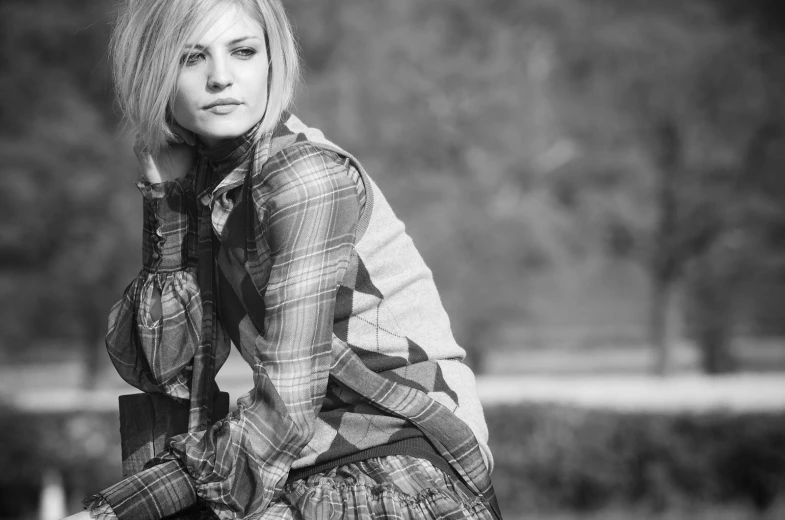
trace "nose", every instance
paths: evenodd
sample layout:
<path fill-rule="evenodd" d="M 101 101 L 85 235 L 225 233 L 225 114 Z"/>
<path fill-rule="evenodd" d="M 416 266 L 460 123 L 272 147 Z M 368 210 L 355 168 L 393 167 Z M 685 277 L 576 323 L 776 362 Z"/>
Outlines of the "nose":
<path fill-rule="evenodd" d="M 222 90 L 232 85 L 233 83 L 233 78 L 231 70 L 226 61 L 218 57 L 212 60 L 211 66 L 208 71 L 208 76 L 207 80 L 208 86 L 211 90 Z"/>

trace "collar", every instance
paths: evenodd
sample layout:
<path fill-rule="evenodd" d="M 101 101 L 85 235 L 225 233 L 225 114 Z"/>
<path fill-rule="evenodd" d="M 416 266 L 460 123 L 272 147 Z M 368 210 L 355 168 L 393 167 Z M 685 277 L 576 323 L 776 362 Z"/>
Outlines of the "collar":
<path fill-rule="evenodd" d="M 216 146 L 208 147 L 199 141 L 197 145 L 197 154 L 202 167 L 198 169 L 201 178 L 198 182 L 198 199 L 205 205 L 211 205 L 214 199 L 229 190 L 241 184 L 251 165 L 251 160 L 255 147 L 259 141 L 258 131 L 261 121 L 239 137 L 222 141 Z M 265 141 L 264 137 L 260 140 Z"/>
<path fill-rule="evenodd" d="M 215 174 L 226 174 L 246 160 L 257 140 L 257 133 L 262 121 L 260 121 L 242 135 L 231 139 L 224 140 L 215 146 L 209 147 L 199 141 L 197 145 L 197 152 L 200 157 L 205 159 Z"/>

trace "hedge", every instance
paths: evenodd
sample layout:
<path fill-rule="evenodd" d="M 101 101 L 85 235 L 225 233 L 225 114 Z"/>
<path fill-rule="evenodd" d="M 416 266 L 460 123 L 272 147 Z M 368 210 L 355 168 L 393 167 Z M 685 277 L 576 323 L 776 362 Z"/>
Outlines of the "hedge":
<path fill-rule="evenodd" d="M 118 480 L 122 475 L 119 439 L 119 420 L 116 414 L 108 413 L 34 414 L 22 412 L 0 404 L 0 473 L 0 519 L 35 518 L 43 475 L 49 469 L 55 469 L 62 475 L 67 495 L 71 498 L 71 509 L 78 507 L 80 498 L 105 488 Z"/>
<path fill-rule="evenodd" d="M 509 518 L 561 511 L 589 513 L 604 510 L 657 511 L 693 509 L 723 504 L 759 512 L 785 502 L 785 414 L 713 412 L 668 414 L 627 413 L 542 404 L 485 407 L 495 461 L 493 479 L 503 512 Z M 0 472 L 0 510 L 4 518 L 28 517 L 36 508 L 41 477 L 46 468 L 56 468 L 63 474 L 67 492 L 74 500 L 114 483 L 121 476 L 118 420 L 114 413 L 95 413 L 34 415 L 0 406 L 0 467 L 11 469 Z"/>
<path fill-rule="evenodd" d="M 785 414 L 715 412 L 666 414 L 646 413 L 628 413 L 543 404 L 529 404 L 486 408 L 486 416 L 490 433 L 490 444 L 496 460 L 493 480 L 503 511 L 515 512 L 572 510 L 587 512 L 620 506 L 655 511 L 691 508 L 720 504 L 741 505 L 757 511 L 764 511 L 785 499 Z"/>

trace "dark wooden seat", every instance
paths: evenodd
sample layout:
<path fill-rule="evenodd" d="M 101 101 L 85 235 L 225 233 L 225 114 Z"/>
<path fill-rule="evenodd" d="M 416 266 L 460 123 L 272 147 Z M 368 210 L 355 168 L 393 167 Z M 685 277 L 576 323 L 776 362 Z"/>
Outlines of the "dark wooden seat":
<path fill-rule="evenodd" d="M 121 443 L 123 478 L 138 473 L 152 457 L 164 450 L 166 438 L 188 432 L 188 403 L 176 400 L 163 394 L 137 393 L 119 396 Z M 215 396 L 212 423 L 227 416 L 229 411 L 229 393 L 219 392 Z"/>

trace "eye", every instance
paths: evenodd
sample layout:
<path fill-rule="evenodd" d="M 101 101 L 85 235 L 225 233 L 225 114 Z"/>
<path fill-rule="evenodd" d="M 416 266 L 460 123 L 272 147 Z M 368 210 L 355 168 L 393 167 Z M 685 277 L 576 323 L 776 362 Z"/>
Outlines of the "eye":
<path fill-rule="evenodd" d="M 241 48 L 235 50 L 233 54 L 242 59 L 249 59 L 253 57 L 253 56 L 257 54 L 256 50 L 252 48 Z"/>
<path fill-rule="evenodd" d="M 204 58 L 203 54 L 199 52 L 193 52 L 191 53 L 187 53 L 183 54 L 180 60 L 181 65 L 190 66 L 197 64 L 200 60 Z"/>

